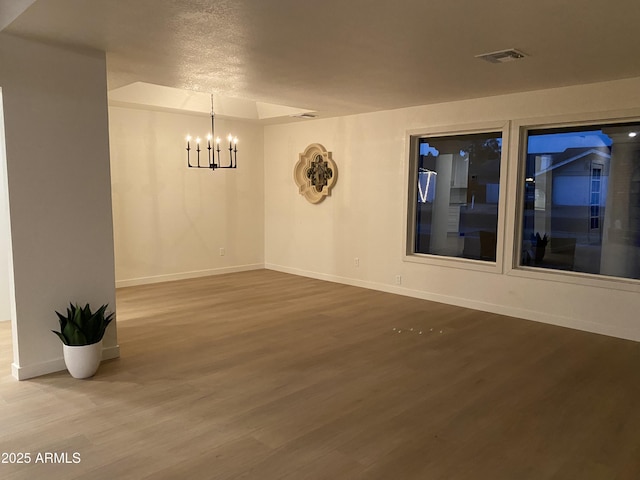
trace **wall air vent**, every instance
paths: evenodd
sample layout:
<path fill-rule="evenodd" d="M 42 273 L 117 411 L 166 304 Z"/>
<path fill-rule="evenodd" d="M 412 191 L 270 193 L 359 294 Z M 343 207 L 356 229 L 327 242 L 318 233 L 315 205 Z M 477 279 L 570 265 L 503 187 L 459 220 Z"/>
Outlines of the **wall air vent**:
<path fill-rule="evenodd" d="M 479 58 L 491 63 L 505 63 L 520 59 L 521 59 L 527 56 L 522 52 L 515 49 L 506 49 L 508 50 L 503 50 L 484 54 L 476 55 L 475 58 Z"/>
<path fill-rule="evenodd" d="M 319 116 L 317 114 L 311 113 L 303 113 L 301 114 L 291 115 L 291 117 L 296 118 L 307 119 L 311 119 L 316 118 Z"/>

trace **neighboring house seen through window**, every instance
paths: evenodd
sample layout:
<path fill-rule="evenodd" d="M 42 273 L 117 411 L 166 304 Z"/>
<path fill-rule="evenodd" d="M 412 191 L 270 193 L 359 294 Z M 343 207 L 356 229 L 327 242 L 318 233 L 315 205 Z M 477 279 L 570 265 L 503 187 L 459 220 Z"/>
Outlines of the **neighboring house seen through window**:
<path fill-rule="evenodd" d="M 640 279 L 640 122 L 582 127 L 528 130 L 524 189 L 521 256 L 520 265 L 635 279 Z"/>

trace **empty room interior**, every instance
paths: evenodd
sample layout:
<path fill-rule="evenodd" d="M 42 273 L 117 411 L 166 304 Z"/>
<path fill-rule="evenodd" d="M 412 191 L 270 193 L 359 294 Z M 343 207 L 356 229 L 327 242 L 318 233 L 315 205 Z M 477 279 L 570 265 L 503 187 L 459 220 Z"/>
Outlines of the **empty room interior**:
<path fill-rule="evenodd" d="M 0 0 L 0 479 L 308 479 L 595 480 L 640 478 L 640 65 L 640 3 L 630 0 L 611 2 L 391 1 L 195 0 Z M 63 313 L 71 306 L 107 307 L 99 341 L 68 341 Z M 83 377 L 74 373 L 70 355 L 80 346 L 94 346 L 95 368 Z"/>

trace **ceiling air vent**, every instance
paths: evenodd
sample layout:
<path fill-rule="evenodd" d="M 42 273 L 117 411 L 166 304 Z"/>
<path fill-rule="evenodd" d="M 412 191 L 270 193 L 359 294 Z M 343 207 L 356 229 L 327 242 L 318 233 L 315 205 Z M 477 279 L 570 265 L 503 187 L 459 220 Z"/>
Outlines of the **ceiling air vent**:
<path fill-rule="evenodd" d="M 475 58 L 479 58 L 491 63 L 505 63 L 520 59 L 525 57 L 526 55 L 522 52 L 515 49 L 506 49 L 508 50 L 503 50 L 484 54 L 476 55 Z"/>
<path fill-rule="evenodd" d="M 301 114 L 291 115 L 291 117 L 304 119 L 308 119 L 317 118 L 318 115 L 317 114 L 309 113 L 303 113 Z"/>

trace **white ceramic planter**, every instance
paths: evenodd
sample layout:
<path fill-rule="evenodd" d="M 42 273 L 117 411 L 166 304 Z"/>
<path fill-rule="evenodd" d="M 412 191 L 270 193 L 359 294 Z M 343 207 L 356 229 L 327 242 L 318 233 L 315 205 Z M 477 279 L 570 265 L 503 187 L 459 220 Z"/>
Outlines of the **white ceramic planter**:
<path fill-rule="evenodd" d="M 75 378 L 79 379 L 88 378 L 95 374 L 100 364 L 102 353 L 102 339 L 98 342 L 90 345 L 82 346 L 73 346 L 63 345 L 63 353 L 66 366 L 70 374 Z"/>

